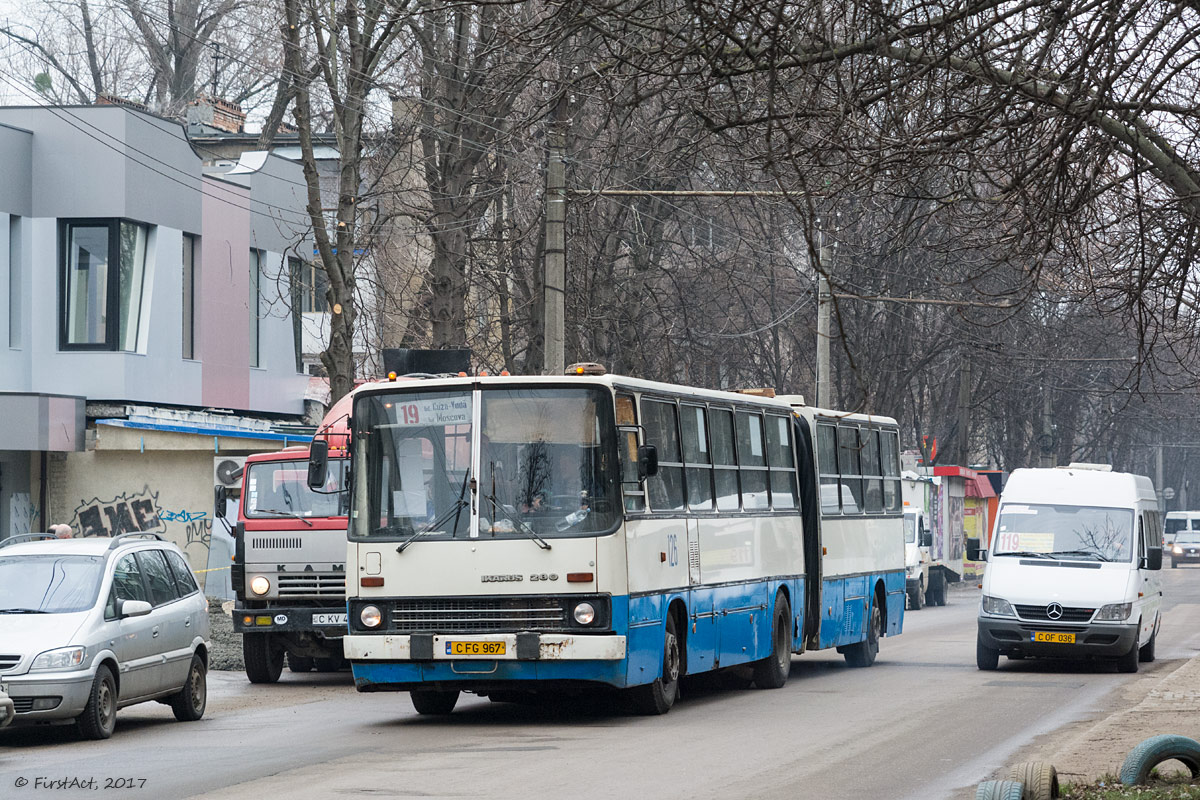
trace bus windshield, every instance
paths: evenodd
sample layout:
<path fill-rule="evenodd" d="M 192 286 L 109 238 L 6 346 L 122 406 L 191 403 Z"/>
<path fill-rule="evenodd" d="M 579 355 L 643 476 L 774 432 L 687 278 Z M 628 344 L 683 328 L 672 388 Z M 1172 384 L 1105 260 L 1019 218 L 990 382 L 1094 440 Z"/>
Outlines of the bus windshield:
<path fill-rule="evenodd" d="M 366 396 L 358 403 L 354 425 L 366 444 L 355 453 L 363 480 L 356 490 L 355 507 L 367 511 L 354 527 L 354 535 L 370 537 L 462 537 L 505 538 L 565 536 L 595 534 L 613 530 L 620 516 L 619 478 L 616 460 L 616 437 L 611 395 L 598 389 L 488 388 L 478 391 L 428 391 Z M 478 443 L 474 442 L 476 417 L 482 426 Z"/>
<path fill-rule="evenodd" d="M 328 465 L 328 478 L 322 492 L 315 492 L 307 486 L 308 460 L 255 462 L 248 467 L 244 484 L 246 517 L 257 519 L 287 517 L 313 518 L 345 516 L 347 500 L 343 487 L 345 459 L 330 459 Z"/>
<path fill-rule="evenodd" d="M 1128 509 L 1058 505 L 1009 504 L 1001 507 L 996 530 L 994 554 L 1045 554 L 1049 557 L 1130 562 L 1132 552 L 1133 513 Z"/>

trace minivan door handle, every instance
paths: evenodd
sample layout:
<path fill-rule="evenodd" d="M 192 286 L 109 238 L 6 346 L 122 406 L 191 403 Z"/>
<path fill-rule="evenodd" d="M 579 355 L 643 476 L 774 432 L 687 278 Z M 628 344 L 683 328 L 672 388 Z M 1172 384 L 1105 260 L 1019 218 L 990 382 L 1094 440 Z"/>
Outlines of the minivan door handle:
<path fill-rule="evenodd" d="M 155 626 L 152 630 L 152 636 L 153 638 L 157 638 L 159 636 L 160 630 L 158 626 Z"/>

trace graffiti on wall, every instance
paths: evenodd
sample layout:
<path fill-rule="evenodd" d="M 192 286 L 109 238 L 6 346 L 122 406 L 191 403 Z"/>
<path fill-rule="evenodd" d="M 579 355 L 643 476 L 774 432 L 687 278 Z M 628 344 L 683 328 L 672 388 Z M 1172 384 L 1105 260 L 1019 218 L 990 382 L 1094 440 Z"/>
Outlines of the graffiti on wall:
<path fill-rule="evenodd" d="M 145 485 L 141 491 L 122 493 L 107 501 L 102 501 L 98 498 L 82 501 L 76 509 L 71 525 L 77 535 L 84 537 L 107 537 L 132 532 L 144 532 L 165 533 L 166 527 L 158 502 L 159 493 Z"/>

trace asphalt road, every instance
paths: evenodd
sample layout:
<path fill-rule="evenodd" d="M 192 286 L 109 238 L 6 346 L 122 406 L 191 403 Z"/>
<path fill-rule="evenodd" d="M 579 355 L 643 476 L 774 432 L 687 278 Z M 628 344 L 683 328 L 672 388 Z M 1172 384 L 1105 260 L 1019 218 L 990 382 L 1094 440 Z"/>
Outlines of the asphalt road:
<path fill-rule="evenodd" d="M 209 714 L 198 723 L 176 723 L 166 707 L 152 703 L 121 710 L 114 738 L 104 742 L 80 742 L 64 729 L 0 731 L 0 798 L 40 797 L 35 779 L 92 778 L 105 799 L 202 797 L 208 800 L 271 798 L 299 800 L 378 795 L 393 797 L 598 798 L 949 798 L 998 767 L 1029 740 L 1104 707 L 1107 696 L 1129 678 L 1106 666 L 1003 661 L 998 672 L 980 673 L 973 664 L 977 589 L 953 591 L 948 606 L 907 613 L 903 636 L 884 641 L 880 659 L 871 669 L 851 670 L 835 652 L 795 657 L 788 686 L 772 692 L 722 686 L 692 690 L 665 718 L 631 717 L 608 699 L 567 705 L 515 706 L 465 696 L 450 718 L 419 718 L 404 694 L 356 694 L 347 675 L 289 675 L 278 685 L 252 688 L 240 673 L 211 673 Z M 1164 569 L 1166 609 L 1157 662 L 1142 669 L 1165 670 L 1200 651 L 1200 568 Z M 103 789 L 107 779 L 136 779 L 133 789 Z"/>

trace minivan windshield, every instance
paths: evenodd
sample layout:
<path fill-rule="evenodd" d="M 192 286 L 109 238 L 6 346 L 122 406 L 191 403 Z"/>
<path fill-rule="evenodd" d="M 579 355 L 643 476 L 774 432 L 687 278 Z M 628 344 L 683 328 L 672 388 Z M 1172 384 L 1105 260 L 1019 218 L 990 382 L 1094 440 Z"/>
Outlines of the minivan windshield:
<path fill-rule="evenodd" d="M 903 520 L 905 540 L 906 543 L 916 543 L 916 515 L 905 514 Z"/>
<path fill-rule="evenodd" d="M 1129 509 L 1059 505 L 1006 504 L 1001 506 L 995 536 L 993 554 L 998 555 L 1044 555 L 1054 558 L 1129 562 L 1133 549 L 1133 512 Z"/>
<path fill-rule="evenodd" d="M 53 614 L 86 611 L 94 606 L 104 571 L 104 559 L 99 556 L 43 554 L 0 557 L 0 614 Z"/>

